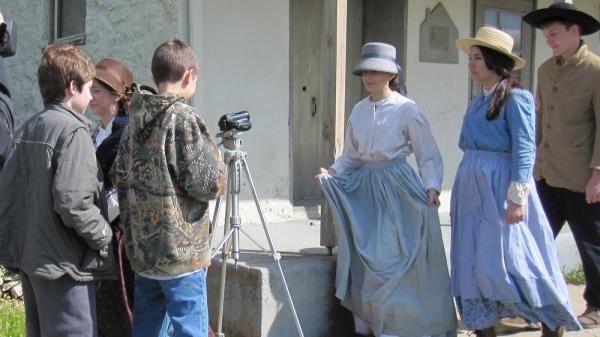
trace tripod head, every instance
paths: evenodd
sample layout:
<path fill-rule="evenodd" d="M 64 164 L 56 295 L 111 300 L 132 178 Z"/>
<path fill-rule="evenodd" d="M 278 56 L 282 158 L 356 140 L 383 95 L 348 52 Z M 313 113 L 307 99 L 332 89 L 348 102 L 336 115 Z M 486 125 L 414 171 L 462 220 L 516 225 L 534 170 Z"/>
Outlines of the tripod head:
<path fill-rule="evenodd" d="M 220 144 L 227 150 L 232 151 L 236 151 L 241 149 L 242 141 L 240 138 L 236 138 L 238 134 L 242 134 L 243 132 L 236 129 L 232 129 L 225 132 L 220 132 L 215 135 L 222 139 Z"/>

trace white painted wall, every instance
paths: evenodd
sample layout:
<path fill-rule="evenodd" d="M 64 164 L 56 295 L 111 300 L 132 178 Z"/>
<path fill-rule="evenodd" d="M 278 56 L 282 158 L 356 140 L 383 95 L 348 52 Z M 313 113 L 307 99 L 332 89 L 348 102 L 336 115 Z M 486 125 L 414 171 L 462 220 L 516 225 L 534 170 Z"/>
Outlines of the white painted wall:
<path fill-rule="evenodd" d="M 217 122 L 221 115 L 242 110 L 249 110 L 253 124 L 252 129 L 241 136 L 243 143 L 242 149 L 248 153 L 248 161 L 258 194 L 262 199 L 267 222 L 278 222 L 291 218 L 293 213 L 290 201 L 290 186 L 289 73 L 289 10 L 288 1 L 274 0 L 247 0 L 243 1 L 229 0 L 215 1 L 207 0 L 191 2 L 190 20 L 191 42 L 200 59 L 200 79 L 197 98 L 194 103 L 205 118 L 213 135 L 218 131 Z M 241 207 L 244 222 L 259 222 L 247 183 L 242 188 L 244 193 Z"/>
<path fill-rule="evenodd" d="M 406 79 L 409 97 L 413 99 L 428 119 L 444 160 L 444 175 L 441 212 L 449 212 L 449 196 L 457 166 L 462 158 L 462 153 L 458 147 L 458 142 L 463 116 L 468 104 L 468 93 L 469 79 L 467 59 L 463 52 L 459 52 L 459 64 L 425 63 L 419 62 L 419 27 L 425 18 L 426 8 L 432 9 L 440 1 L 436 0 L 408 1 L 407 30 L 407 50 Z M 471 34 L 471 0 L 443 0 L 442 2 L 458 29 L 460 38 Z"/>

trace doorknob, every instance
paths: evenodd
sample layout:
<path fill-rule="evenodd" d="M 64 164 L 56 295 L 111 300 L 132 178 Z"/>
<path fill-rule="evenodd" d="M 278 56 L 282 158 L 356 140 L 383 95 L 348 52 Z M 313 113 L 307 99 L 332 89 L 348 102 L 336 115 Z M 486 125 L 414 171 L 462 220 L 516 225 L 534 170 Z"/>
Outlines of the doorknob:
<path fill-rule="evenodd" d="M 312 97 L 311 100 L 311 116 L 314 118 L 317 112 L 317 108 L 316 97 Z"/>

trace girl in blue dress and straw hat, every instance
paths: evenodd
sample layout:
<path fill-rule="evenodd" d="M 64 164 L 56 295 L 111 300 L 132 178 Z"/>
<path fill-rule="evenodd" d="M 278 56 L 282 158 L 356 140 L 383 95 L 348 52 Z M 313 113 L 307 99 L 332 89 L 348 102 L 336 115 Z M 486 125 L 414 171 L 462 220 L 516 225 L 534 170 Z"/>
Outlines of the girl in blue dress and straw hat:
<path fill-rule="evenodd" d="M 512 53 L 513 40 L 510 35 L 491 27 L 481 27 L 474 38 L 457 39 L 456 47 L 468 54 L 471 77 L 483 86 L 483 94 L 471 101 L 464 118 L 459 145 L 465 153 L 454 182 L 451 205 L 452 245 L 451 252 L 452 288 L 463 323 L 478 336 L 496 336 L 495 325 L 498 319 L 508 316 L 521 316 L 532 322 L 542 322 L 543 337 L 562 336 L 564 329 L 577 330 L 580 326 L 571 308 L 565 283 L 559 265 L 552 232 L 542 207 L 532 180 L 532 171 L 535 155 L 535 110 L 533 97 L 528 91 L 520 89 L 510 71 L 524 67 L 525 61 Z"/>
<path fill-rule="evenodd" d="M 396 51 L 393 46 L 382 43 L 366 43 L 362 49 L 362 58 L 353 73 L 361 77 L 363 84 L 370 95 L 355 106 L 347 124 L 343 153 L 328 170 L 323 168 L 319 180 L 332 209 L 338 241 L 338 251 L 336 281 L 336 296 L 341 299 L 343 305 L 354 313 L 356 335 L 419 337 L 424 336 L 448 337 L 456 335 L 456 317 L 452 298 L 437 209 L 443 171 L 441 157 L 427 121 L 414 102 L 396 91 L 400 85 L 400 68 L 396 63 Z M 420 179 L 406 161 L 406 157 L 415 153 Z"/>

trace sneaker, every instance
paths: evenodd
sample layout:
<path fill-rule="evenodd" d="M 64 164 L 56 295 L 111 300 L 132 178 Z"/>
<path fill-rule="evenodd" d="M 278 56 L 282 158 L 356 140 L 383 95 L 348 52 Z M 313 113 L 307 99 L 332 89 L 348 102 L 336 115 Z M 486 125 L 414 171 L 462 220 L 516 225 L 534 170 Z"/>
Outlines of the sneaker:
<path fill-rule="evenodd" d="M 586 310 L 583 314 L 578 317 L 579 322 L 584 329 L 591 329 L 595 328 L 600 327 L 600 308 L 598 307 L 592 307 L 588 306 Z"/>
<path fill-rule="evenodd" d="M 510 317 L 506 317 L 499 320 L 496 325 L 496 330 L 500 333 L 507 333 L 528 330 L 538 330 L 541 328 L 539 323 L 533 323 L 521 317 L 517 316 Z"/>

